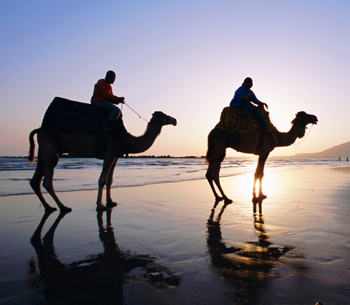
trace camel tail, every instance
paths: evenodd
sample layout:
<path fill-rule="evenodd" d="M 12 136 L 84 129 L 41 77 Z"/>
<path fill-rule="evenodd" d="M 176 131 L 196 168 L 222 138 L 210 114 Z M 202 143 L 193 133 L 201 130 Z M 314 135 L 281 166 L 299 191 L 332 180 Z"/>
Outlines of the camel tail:
<path fill-rule="evenodd" d="M 32 165 L 35 159 L 34 153 L 35 151 L 35 147 L 34 136 L 40 129 L 39 127 L 38 129 L 34 129 L 30 134 L 29 137 L 29 141 L 30 145 L 29 154 L 27 158 L 27 162 L 28 160 Z"/>
<path fill-rule="evenodd" d="M 207 147 L 208 145 L 206 156 L 206 164 L 210 164 L 209 163 L 212 157 L 213 153 L 213 146 L 211 132 L 210 132 L 208 136 L 208 140 Z"/>

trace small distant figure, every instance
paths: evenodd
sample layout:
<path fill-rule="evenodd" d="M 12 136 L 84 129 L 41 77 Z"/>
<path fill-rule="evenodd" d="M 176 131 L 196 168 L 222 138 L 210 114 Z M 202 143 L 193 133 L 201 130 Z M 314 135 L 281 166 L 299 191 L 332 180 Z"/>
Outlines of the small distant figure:
<path fill-rule="evenodd" d="M 235 92 L 234 96 L 230 103 L 230 107 L 243 109 L 248 111 L 254 113 L 258 121 L 258 122 L 264 132 L 268 126 L 263 117 L 258 107 L 261 105 L 266 107 L 267 110 L 269 105 L 258 100 L 253 91 L 249 90 L 253 87 L 253 82 L 251 78 L 247 77 L 242 84 L 242 86 L 238 88 Z"/>
<path fill-rule="evenodd" d="M 113 130 L 114 124 L 121 116 L 121 112 L 119 108 L 115 105 L 122 103 L 124 103 L 125 97 L 118 97 L 113 94 L 111 83 L 112 84 L 115 82 L 116 76 L 115 72 L 110 70 L 106 74 L 105 78 L 100 80 L 95 84 L 93 94 L 91 98 L 91 103 L 98 106 L 103 108 L 109 112 L 110 114 L 107 121 L 105 126 L 103 128 L 104 131 L 108 132 Z"/>
<path fill-rule="evenodd" d="M 341 161 L 341 157 L 339 157 L 339 163 Z"/>
<path fill-rule="evenodd" d="M 348 162 L 349 161 L 348 156 L 346 161 Z"/>

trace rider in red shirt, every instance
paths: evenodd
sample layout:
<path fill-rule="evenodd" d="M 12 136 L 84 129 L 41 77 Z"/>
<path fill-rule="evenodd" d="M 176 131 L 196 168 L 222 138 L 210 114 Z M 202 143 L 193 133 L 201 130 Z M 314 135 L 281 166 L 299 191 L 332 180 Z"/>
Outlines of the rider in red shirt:
<path fill-rule="evenodd" d="M 108 71 L 104 79 L 100 79 L 95 85 L 93 95 L 91 99 L 91 103 L 107 110 L 110 114 L 106 123 L 103 129 L 105 131 L 112 131 L 114 123 L 121 115 L 121 111 L 116 105 L 120 103 L 124 103 L 125 97 L 118 97 L 113 94 L 111 83 L 112 85 L 115 81 L 116 75 L 114 71 Z"/>

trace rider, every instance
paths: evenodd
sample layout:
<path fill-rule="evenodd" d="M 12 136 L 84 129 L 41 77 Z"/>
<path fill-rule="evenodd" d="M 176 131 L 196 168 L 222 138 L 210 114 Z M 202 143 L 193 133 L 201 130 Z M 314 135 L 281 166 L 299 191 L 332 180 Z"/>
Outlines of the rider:
<path fill-rule="evenodd" d="M 112 88 L 111 84 L 115 83 L 116 75 L 114 71 L 108 71 L 104 79 L 101 79 L 95 84 L 93 94 L 91 98 L 91 103 L 98 106 L 103 108 L 109 112 L 110 114 L 104 127 L 103 126 L 103 130 L 107 132 L 113 130 L 114 124 L 121 115 L 121 111 L 116 105 L 120 103 L 124 104 L 125 97 L 118 97 L 113 94 Z"/>
<path fill-rule="evenodd" d="M 242 86 L 238 88 L 235 92 L 234 96 L 230 103 L 230 107 L 235 108 L 239 108 L 254 113 L 257 120 L 263 131 L 265 131 L 268 126 L 263 117 L 259 108 L 257 108 L 261 105 L 266 107 L 267 110 L 268 104 L 262 102 L 257 99 L 253 91 L 250 90 L 253 85 L 253 80 L 249 77 L 247 77 L 242 84 Z"/>

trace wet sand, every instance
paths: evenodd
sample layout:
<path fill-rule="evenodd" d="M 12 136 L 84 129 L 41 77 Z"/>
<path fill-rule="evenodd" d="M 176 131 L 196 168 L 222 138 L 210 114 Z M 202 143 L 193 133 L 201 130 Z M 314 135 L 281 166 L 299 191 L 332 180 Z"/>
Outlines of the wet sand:
<path fill-rule="evenodd" d="M 264 181 L 264 191 L 268 197 L 261 205 L 254 206 L 251 201 L 252 173 L 222 179 L 222 184 L 227 194 L 235 202 L 225 207 L 222 202 L 213 210 L 214 199 L 206 180 L 114 189 L 112 198 L 118 202 L 117 207 L 98 214 L 95 209 L 96 191 L 58 193 L 61 200 L 74 211 L 64 216 L 56 212 L 44 216 L 44 211 L 35 195 L 0 197 L 0 250 L 0 304 L 45 304 L 45 300 L 57 304 L 317 304 L 350 304 L 350 168 L 337 169 L 311 169 L 280 171 L 266 170 Z"/>

